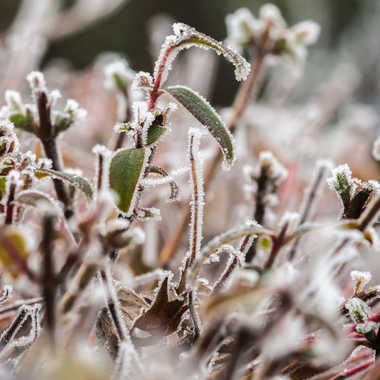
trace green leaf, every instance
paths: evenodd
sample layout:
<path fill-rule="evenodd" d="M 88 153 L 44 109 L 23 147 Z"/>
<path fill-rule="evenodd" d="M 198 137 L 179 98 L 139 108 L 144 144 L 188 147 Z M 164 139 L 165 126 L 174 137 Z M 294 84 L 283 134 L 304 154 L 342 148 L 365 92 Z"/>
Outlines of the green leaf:
<path fill-rule="evenodd" d="M 73 120 L 74 121 L 72 112 L 70 113 L 66 113 L 61 115 L 57 115 L 55 122 L 57 133 L 60 133 L 65 131 L 73 124 Z"/>
<path fill-rule="evenodd" d="M 221 147 L 227 166 L 231 166 L 235 158 L 234 151 L 233 137 L 230 132 L 217 113 L 205 99 L 187 87 L 181 86 L 172 86 L 166 90 L 195 117 L 199 122 L 205 126 Z"/>
<path fill-rule="evenodd" d="M 67 182 L 73 186 L 80 189 L 86 196 L 90 202 L 93 198 L 93 191 L 92 187 L 88 181 L 88 180 L 80 176 L 66 173 L 57 171 L 50 169 L 35 169 L 35 174 L 40 177 L 42 173 L 49 174 L 55 178 L 60 179 Z"/>
<path fill-rule="evenodd" d="M 34 122 L 33 117 L 31 113 L 27 112 L 26 114 L 18 113 L 11 115 L 9 119 L 13 123 L 16 128 L 26 131 L 31 132 L 33 128 L 33 124 Z"/>
<path fill-rule="evenodd" d="M 3 176 L 1 177 L 0 178 L 0 199 L 1 201 L 6 194 L 6 187 L 7 177 Z"/>
<path fill-rule="evenodd" d="M 119 150 L 112 158 L 109 171 L 109 184 L 111 189 L 116 193 L 117 197 L 116 203 L 118 208 L 129 216 L 133 211 L 138 190 L 138 185 L 144 173 L 145 165 L 147 154 L 146 150 L 142 148 L 138 148 L 134 149 L 127 149 Z"/>
<path fill-rule="evenodd" d="M 345 173 L 338 173 L 336 177 L 336 180 L 335 189 L 340 196 L 344 205 L 345 206 L 349 205 L 351 188 L 350 182 L 344 174 Z"/>
<path fill-rule="evenodd" d="M 163 127 L 156 125 L 152 125 L 149 129 L 147 135 L 147 144 L 148 146 L 154 143 L 165 133 L 167 129 Z"/>

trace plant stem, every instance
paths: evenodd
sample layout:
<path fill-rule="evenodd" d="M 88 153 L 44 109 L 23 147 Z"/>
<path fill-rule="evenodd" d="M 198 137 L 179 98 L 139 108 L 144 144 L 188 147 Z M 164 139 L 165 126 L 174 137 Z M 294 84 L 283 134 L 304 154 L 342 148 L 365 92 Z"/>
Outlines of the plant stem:
<path fill-rule="evenodd" d="M 328 169 L 328 165 L 321 165 L 317 170 L 316 174 L 313 181 L 310 186 L 305 199 L 303 208 L 300 219 L 297 226 L 298 227 L 305 223 L 309 219 L 314 205 L 318 198 L 319 191 L 325 182 L 323 180 L 325 179 Z M 301 238 L 300 236 L 299 238 L 295 239 L 292 245 L 288 255 L 290 261 L 294 260 Z"/>
<path fill-rule="evenodd" d="M 14 210 L 14 198 L 16 189 L 16 185 L 15 183 L 11 183 L 9 187 L 9 192 L 5 208 L 5 224 L 8 225 L 12 224 L 13 220 Z"/>
<path fill-rule="evenodd" d="M 266 48 L 269 36 L 270 24 L 268 26 L 262 37 L 261 41 L 257 49 L 257 55 L 251 60 L 251 72 L 246 81 L 240 88 L 235 98 L 233 105 L 233 115 L 227 126 L 232 133 L 235 133 L 237 126 L 253 97 L 264 65 L 265 58 L 268 52 Z M 160 254 L 160 259 L 161 263 L 166 263 L 174 256 L 182 240 L 184 234 L 189 223 L 190 215 L 190 208 L 188 205 L 185 210 L 182 219 L 178 222 L 178 226 L 173 236 L 166 244 L 163 248 Z M 205 171 L 204 182 L 204 191 L 206 192 L 210 186 L 211 183 L 223 158 L 223 155 L 219 150 L 211 163 Z"/>
<path fill-rule="evenodd" d="M 45 302 L 46 310 L 46 322 L 51 341 L 54 346 L 55 340 L 56 312 L 56 295 L 57 283 L 54 271 L 53 250 L 54 220 L 54 216 L 46 216 L 43 221 L 43 235 L 41 243 L 41 249 L 43 256 L 43 269 L 41 281 L 42 293 Z"/>
<path fill-rule="evenodd" d="M 46 92 L 39 92 L 37 98 L 37 105 L 39 117 L 39 123 L 38 128 L 35 128 L 35 134 L 41 141 L 46 157 L 51 160 L 53 169 L 57 171 L 62 171 L 63 167 L 62 161 L 57 149 L 55 129 L 51 122 L 50 106 L 48 104 L 48 98 Z M 70 205 L 70 201 L 64 184 L 61 180 L 53 179 L 55 189 L 58 199 L 63 203 L 65 211 L 65 216 L 68 220 L 73 214 Z"/>

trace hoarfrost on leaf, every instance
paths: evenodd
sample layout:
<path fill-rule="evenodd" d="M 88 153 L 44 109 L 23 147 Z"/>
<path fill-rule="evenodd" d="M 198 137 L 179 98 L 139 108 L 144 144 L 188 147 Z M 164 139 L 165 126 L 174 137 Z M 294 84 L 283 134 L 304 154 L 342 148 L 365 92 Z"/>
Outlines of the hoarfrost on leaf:
<path fill-rule="evenodd" d="M 370 307 L 362 300 L 356 297 L 354 297 L 350 299 L 345 303 L 345 307 L 348 311 L 353 322 L 358 324 L 367 321 L 370 317 L 372 313 Z"/>

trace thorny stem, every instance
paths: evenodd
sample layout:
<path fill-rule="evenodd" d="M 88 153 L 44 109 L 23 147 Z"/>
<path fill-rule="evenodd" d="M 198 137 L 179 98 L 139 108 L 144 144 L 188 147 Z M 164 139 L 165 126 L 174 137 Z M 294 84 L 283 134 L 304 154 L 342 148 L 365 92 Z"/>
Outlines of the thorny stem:
<path fill-rule="evenodd" d="M 244 84 L 240 87 L 233 104 L 233 115 L 227 126 L 233 135 L 234 134 L 238 123 L 241 119 L 255 92 L 263 68 L 266 55 L 269 53 L 267 46 L 269 37 L 270 25 L 269 23 L 257 48 L 257 55 L 251 60 L 251 72 Z M 175 255 L 181 242 L 189 222 L 190 216 L 190 208 L 189 206 L 184 210 L 184 214 L 178 225 L 173 237 L 169 240 L 163 248 L 160 254 L 160 259 L 161 263 L 166 263 Z M 204 191 L 206 192 L 210 186 L 211 183 L 223 158 L 223 155 L 219 150 L 211 163 L 205 171 L 204 180 Z"/>

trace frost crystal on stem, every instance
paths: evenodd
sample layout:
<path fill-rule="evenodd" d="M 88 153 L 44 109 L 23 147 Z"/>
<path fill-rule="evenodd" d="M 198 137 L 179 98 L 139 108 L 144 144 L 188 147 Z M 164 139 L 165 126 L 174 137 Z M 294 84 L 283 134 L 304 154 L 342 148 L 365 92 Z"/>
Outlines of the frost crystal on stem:
<path fill-rule="evenodd" d="M 189 132 L 189 149 L 190 171 L 190 177 L 192 188 L 191 211 L 190 233 L 189 237 L 190 265 L 197 259 L 200 253 L 202 234 L 204 200 L 203 183 L 203 173 L 202 164 L 199 153 L 199 148 L 201 136 L 202 135 L 200 131 L 196 129 L 191 129 Z"/>

